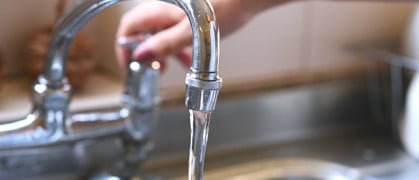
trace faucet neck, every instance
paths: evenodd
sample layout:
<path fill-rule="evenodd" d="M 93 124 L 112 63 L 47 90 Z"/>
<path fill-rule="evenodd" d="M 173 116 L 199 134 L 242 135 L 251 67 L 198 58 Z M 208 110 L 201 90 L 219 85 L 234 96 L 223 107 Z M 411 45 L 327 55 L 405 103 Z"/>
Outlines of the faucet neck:
<path fill-rule="evenodd" d="M 107 8 L 124 0 L 87 0 L 85 1 L 80 1 L 74 6 L 72 10 L 59 20 L 54 29 L 46 58 L 46 62 L 43 75 L 49 84 L 47 85 L 52 88 L 59 88 L 66 84 L 64 83 L 65 75 L 65 69 L 67 58 L 68 53 L 71 44 L 75 36 L 86 23 L 97 14 Z"/>

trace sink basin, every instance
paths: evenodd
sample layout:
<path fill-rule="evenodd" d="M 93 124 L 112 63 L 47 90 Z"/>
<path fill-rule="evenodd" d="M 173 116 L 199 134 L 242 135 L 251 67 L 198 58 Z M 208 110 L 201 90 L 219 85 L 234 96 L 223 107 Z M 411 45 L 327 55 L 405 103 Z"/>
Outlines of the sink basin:
<path fill-rule="evenodd" d="M 373 119 L 370 112 L 370 104 L 368 100 L 368 90 L 364 80 L 343 80 L 261 93 L 243 96 L 236 98 L 221 99 L 213 116 L 209 137 L 204 179 L 209 180 L 366 180 L 416 180 L 419 175 L 419 163 L 407 155 L 398 141 L 397 134 L 391 126 L 394 123 L 383 119 Z M 164 179 L 187 179 L 187 160 L 189 129 L 187 116 L 183 108 L 173 107 L 166 107 L 162 110 L 155 137 L 155 150 L 149 161 L 142 167 L 142 171 L 160 176 Z"/>
<path fill-rule="evenodd" d="M 377 132 L 367 132 L 363 129 L 352 133 L 335 134 L 334 136 L 327 136 L 260 147 L 225 153 L 209 155 L 207 161 L 204 180 L 218 180 L 222 179 L 227 180 L 416 180 L 419 175 L 419 163 L 407 155 L 401 148 L 401 147 L 391 136 Z M 186 161 L 178 161 L 161 165 L 154 164 L 144 167 L 144 170 L 165 177 L 161 179 L 187 179 L 186 174 Z"/>

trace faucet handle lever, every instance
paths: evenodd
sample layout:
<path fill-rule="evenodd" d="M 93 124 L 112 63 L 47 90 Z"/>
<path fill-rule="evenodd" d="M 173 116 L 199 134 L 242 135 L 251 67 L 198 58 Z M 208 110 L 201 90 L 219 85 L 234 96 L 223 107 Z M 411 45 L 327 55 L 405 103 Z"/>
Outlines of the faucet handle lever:
<path fill-rule="evenodd" d="M 128 73 L 126 82 L 125 86 L 125 90 L 122 101 L 126 104 L 132 107 L 139 109 L 147 110 L 154 107 L 159 103 L 160 75 L 160 66 L 159 62 L 155 61 L 148 63 L 142 63 L 135 61 L 131 61 L 128 68 Z"/>
<path fill-rule="evenodd" d="M 126 79 L 125 90 L 122 100 L 123 103 L 131 107 L 138 109 L 146 110 L 150 109 L 154 107 L 159 103 L 160 75 L 160 63 L 157 61 L 146 62 L 142 62 L 131 60 L 128 66 L 128 71 Z M 142 44 L 140 43 L 150 37 L 149 33 L 144 35 L 138 35 L 123 37 L 118 40 L 119 45 L 124 49 L 132 51 Z"/>

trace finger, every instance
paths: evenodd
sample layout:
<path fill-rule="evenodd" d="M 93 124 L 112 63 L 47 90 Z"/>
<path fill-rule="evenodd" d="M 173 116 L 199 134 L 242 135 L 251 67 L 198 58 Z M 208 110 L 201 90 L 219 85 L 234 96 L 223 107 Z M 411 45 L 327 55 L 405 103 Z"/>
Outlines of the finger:
<path fill-rule="evenodd" d="M 147 59 L 151 57 L 159 59 L 164 58 L 171 55 L 176 55 L 186 47 L 190 45 L 192 41 L 192 34 L 188 18 L 184 18 L 182 21 L 174 26 L 167 29 L 159 32 L 155 34 L 144 42 L 139 48 L 135 50 L 133 55 L 137 59 Z"/>
<path fill-rule="evenodd" d="M 185 15 L 183 11 L 179 8 L 173 5 L 163 2 L 153 1 L 138 6 L 132 10 L 126 13 L 121 20 L 119 27 L 117 31 L 116 39 L 119 39 L 121 37 L 144 32 L 151 32 L 171 26 L 180 21 Z M 131 57 L 131 53 L 123 49 L 116 42 L 115 49 L 117 56 L 118 63 L 123 66 L 126 66 Z"/>
<path fill-rule="evenodd" d="M 148 3 L 138 6 L 126 13 L 121 19 L 120 25 L 117 32 L 118 36 L 123 36 L 135 34 L 139 32 L 151 32 L 157 29 L 165 28 L 171 26 L 181 20 L 186 14 L 178 7 L 168 3 L 156 1 L 154 2 Z"/>
<path fill-rule="evenodd" d="M 127 66 L 129 61 L 132 60 L 132 54 L 133 50 L 141 44 L 141 42 L 145 40 L 146 39 L 146 35 L 142 34 L 135 34 L 137 35 L 125 36 L 119 37 L 117 40 L 117 44 L 119 52 L 116 53 L 121 56 L 122 56 L 124 60 L 120 61 L 120 59 L 118 62 L 120 66 L 125 67 Z"/>

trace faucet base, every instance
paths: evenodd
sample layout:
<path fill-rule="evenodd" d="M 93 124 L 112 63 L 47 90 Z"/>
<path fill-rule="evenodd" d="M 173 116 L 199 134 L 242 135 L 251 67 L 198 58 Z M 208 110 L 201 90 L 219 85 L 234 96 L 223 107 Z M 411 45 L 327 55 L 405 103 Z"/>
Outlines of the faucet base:
<path fill-rule="evenodd" d="M 130 138 L 123 138 L 126 133 L 121 131 L 111 135 L 100 137 L 102 138 L 78 140 L 66 143 L 55 144 L 50 146 L 8 150 L 0 151 L 0 179 L 25 179 L 29 177 L 36 179 L 50 179 L 47 177 L 53 177 L 70 174 L 76 179 L 92 176 L 100 171 L 105 171 L 120 177 L 130 177 L 137 173 L 139 166 L 146 158 L 152 146 L 145 140 L 140 142 L 131 140 Z"/>

